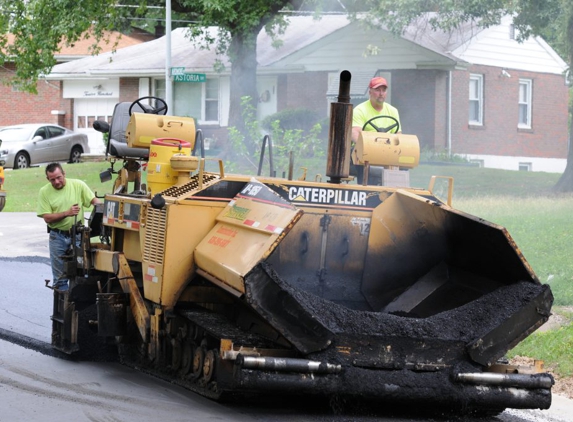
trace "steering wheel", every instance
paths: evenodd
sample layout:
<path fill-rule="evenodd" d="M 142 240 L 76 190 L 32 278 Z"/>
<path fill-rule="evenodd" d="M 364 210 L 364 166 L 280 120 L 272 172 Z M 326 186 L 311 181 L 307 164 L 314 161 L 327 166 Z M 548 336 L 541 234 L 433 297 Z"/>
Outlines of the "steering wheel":
<path fill-rule="evenodd" d="M 389 132 L 396 127 L 396 131 L 397 133 L 400 129 L 400 125 L 397 119 L 392 116 L 386 115 L 380 115 L 374 117 L 370 119 L 363 125 L 362 130 L 365 130 L 367 126 L 368 125 L 372 126 L 377 132 Z M 377 126 L 373 123 L 372 122 L 377 119 L 381 119 L 384 118 L 390 119 L 394 121 L 390 126 L 386 127 L 379 127 Z"/>
<path fill-rule="evenodd" d="M 147 97 L 142 97 L 136 100 L 130 105 L 129 110 L 129 116 L 132 116 L 132 111 L 135 105 L 138 105 L 145 114 L 151 114 L 166 115 L 168 108 L 167 103 L 162 99 L 158 97 L 150 96 L 145 96 Z M 163 105 L 157 106 L 151 106 L 147 104 L 141 102 L 148 99 L 155 100 L 156 104 L 158 102 Z"/>

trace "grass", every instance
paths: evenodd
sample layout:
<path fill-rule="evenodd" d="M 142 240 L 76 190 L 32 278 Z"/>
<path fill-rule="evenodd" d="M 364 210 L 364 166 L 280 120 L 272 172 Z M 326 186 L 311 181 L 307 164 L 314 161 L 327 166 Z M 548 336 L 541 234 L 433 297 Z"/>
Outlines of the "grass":
<path fill-rule="evenodd" d="M 562 377 L 569 377 L 573 376 L 573 361 L 571 357 L 571 351 L 573 347 L 573 325 L 570 324 L 554 330 L 542 332 L 536 332 L 515 347 L 508 356 L 510 357 L 521 356 L 535 357 L 537 359 L 543 360 L 548 369 Z"/>
<path fill-rule="evenodd" d="M 550 285 L 554 294 L 556 309 L 568 309 L 573 306 L 573 238 L 571 211 L 573 207 L 573 195 L 556 195 L 551 190 L 561 175 L 557 174 L 508 171 L 456 165 L 422 165 L 410 172 L 411 186 L 427 187 L 431 175 L 450 176 L 454 178 L 454 207 L 506 227 L 542 282 Z M 546 332 L 536 332 L 512 350 L 509 356 L 519 354 L 544 360 L 547 366 L 554 368 L 557 374 L 570 377 L 573 373 L 573 360 L 570 353 L 573 342 L 573 325 L 568 325 L 557 330 Z M 3 212 L 18 212 L 35 211 L 37 192 L 46 181 L 43 167 L 5 172 L 6 179 L 4 188 L 7 192 L 7 203 Z M 100 183 L 99 174 L 110 166 L 108 162 L 87 162 L 85 163 L 64 165 L 67 177 L 82 179 L 100 196 L 111 191 L 112 182 Z M 435 190 L 445 198 L 446 188 L 438 184 Z M 314 179 L 316 172 L 309 170 L 308 179 Z M 296 166 L 295 178 L 299 176 L 301 166 Z M 316 163 L 309 163 L 308 168 L 317 168 Z"/>
<path fill-rule="evenodd" d="M 506 227 L 526 258 L 534 269 L 541 282 L 549 284 L 555 297 L 555 305 L 564 306 L 573 305 L 573 289 L 571 285 L 573 278 L 573 262 L 571 258 L 573 251 L 573 230 L 567 230 L 571 225 L 570 213 L 573 206 L 573 196 L 568 195 L 563 197 L 554 196 L 544 197 L 509 197 L 503 196 L 489 197 L 482 199 L 477 198 L 461 199 L 455 204 L 460 209 Z"/>
<path fill-rule="evenodd" d="M 529 197 L 552 196 L 552 189 L 559 179 L 560 174 L 539 172 L 524 172 L 482 168 L 471 166 L 441 165 L 422 165 L 410 171 L 411 186 L 427 187 L 431 175 L 454 176 L 454 198 L 481 198 L 493 196 L 516 197 Z"/>
<path fill-rule="evenodd" d="M 3 212 L 36 212 L 37 194 L 39 190 L 43 185 L 48 183 L 45 174 L 45 166 L 26 169 L 16 170 L 5 169 L 5 178 L 4 189 L 7 193 L 6 198 L 6 204 Z M 67 177 L 83 180 L 98 196 L 102 196 L 106 193 L 110 193 L 112 189 L 112 182 L 101 183 L 99 177 L 99 173 L 109 168 L 109 162 L 88 162 L 76 164 L 64 164 L 62 165 Z M 114 169 L 118 170 L 120 168 L 117 164 Z"/>

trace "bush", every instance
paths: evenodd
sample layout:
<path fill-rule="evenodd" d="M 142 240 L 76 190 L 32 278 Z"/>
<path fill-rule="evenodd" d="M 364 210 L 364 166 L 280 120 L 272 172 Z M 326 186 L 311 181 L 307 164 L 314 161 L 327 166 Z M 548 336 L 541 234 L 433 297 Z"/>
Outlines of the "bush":
<path fill-rule="evenodd" d="M 269 132 L 273 131 L 273 122 L 280 121 L 279 126 L 281 130 L 301 130 L 305 132 L 310 131 L 320 120 L 318 113 L 315 111 L 304 108 L 297 108 L 293 109 L 287 109 L 265 117 L 261 123 L 262 128 Z"/>
<path fill-rule="evenodd" d="M 420 162 L 434 162 L 457 163 L 469 163 L 470 161 L 464 156 L 456 154 L 450 154 L 445 150 L 435 149 L 424 147 L 420 152 Z"/>
<path fill-rule="evenodd" d="M 229 128 L 230 151 L 225 166 L 232 172 L 239 171 L 246 167 L 252 170 L 257 168 L 261 151 L 259 140 L 263 137 L 261 130 L 265 129 L 272 142 L 274 168 L 279 174 L 289 167 L 290 153 L 295 160 L 307 158 L 320 158 L 325 155 L 326 143 L 320 136 L 322 130 L 317 113 L 304 109 L 295 109 L 287 110 L 268 116 L 262 123 L 256 120 L 256 110 L 250 103 L 250 97 L 242 97 L 243 115 L 247 137 L 234 127 Z M 267 151 L 265 158 L 265 163 L 269 164 L 269 155 Z"/>

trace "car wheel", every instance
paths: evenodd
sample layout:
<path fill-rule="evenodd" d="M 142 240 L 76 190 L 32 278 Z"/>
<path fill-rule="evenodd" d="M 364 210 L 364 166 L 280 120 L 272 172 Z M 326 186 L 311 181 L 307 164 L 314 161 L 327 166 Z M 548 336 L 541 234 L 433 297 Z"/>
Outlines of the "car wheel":
<path fill-rule="evenodd" d="M 18 169 L 27 168 L 30 166 L 30 160 L 28 156 L 25 152 L 21 152 L 17 154 L 15 158 L 14 169 Z"/>
<path fill-rule="evenodd" d="M 74 146 L 72 149 L 70 156 L 70 163 L 79 163 L 81 158 L 81 155 L 83 151 L 81 147 L 77 146 Z"/>

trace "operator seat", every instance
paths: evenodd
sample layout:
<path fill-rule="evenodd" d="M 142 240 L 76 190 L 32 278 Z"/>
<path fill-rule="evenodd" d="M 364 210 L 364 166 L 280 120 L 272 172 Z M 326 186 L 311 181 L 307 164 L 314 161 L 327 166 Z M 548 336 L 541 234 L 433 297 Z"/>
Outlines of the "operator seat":
<path fill-rule="evenodd" d="M 382 176 L 384 167 L 380 166 L 370 166 L 368 173 L 368 185 L 377 186 L 383 186 L 383 178 Z M 364 178 L 364 165 L 355 164 L 351 162 L 350 165 L 350 170 L 349 174 L 355 177 L 358 184 L 362 185 Z"/>
<path fill-rule="evenodd" d="M 145 148 L 137 148 L 128 146 L 126 135 L 126 131 L 130 118 L 129 110 L 132 106 L 132 112 L 138 112 L 143 113 L 145 112 L 138 103 L 134 104 L 131 102 L 122 102 L 115 105 L 109 132 L 109 142 L 107 152 L 111 156 L 119 158 L 149 159 L 149 149 Z M 148 110 L 152 109 L 150 106 Z"/>

